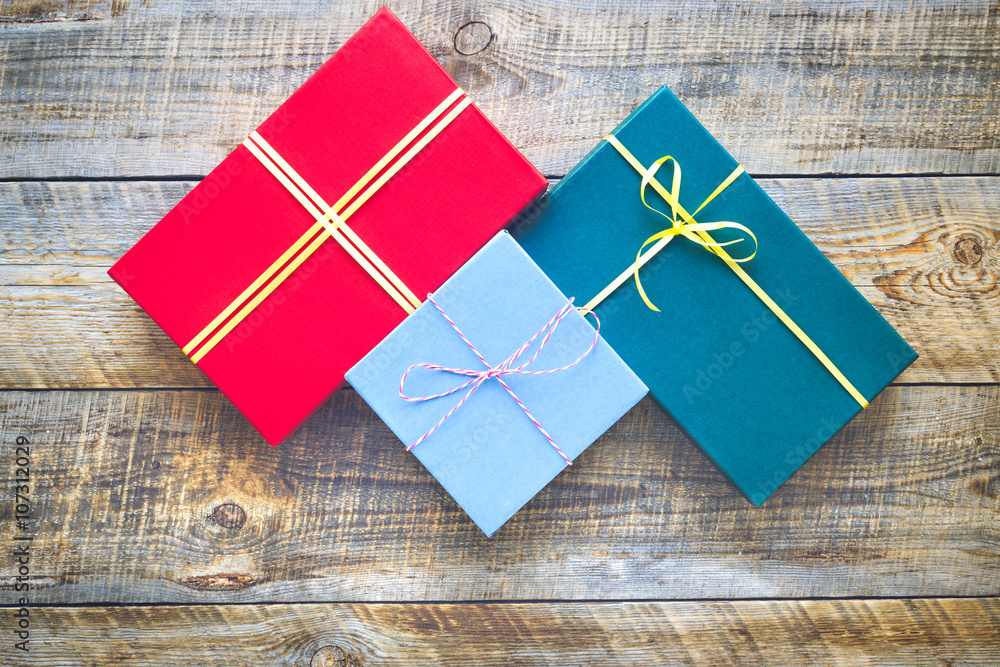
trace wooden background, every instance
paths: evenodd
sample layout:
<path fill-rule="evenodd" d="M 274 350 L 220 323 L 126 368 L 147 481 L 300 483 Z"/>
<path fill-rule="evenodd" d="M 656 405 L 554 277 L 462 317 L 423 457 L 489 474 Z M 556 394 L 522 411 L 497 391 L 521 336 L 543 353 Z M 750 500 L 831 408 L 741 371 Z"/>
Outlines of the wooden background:
<path fill-rule="evenodd" d="M 378 3 L 309 0 L 141 1 L 0 0 L 0 471 L 13 471 L 15 437 L 31 439 L 35 541 L 32 545 L 30 655 L 14 650 L 13 494 L 5 482 L 0 500 L 1 665 L 620 665 L 1000 665 L 1000 2 L 617 0 L 546 0 L 527 7 L 510 2 L 399 1 L 392 8 L 521 150 L 552 180 L 560 178 L 600 137 L 661 84 L 669 85 L 922 357 L 761 508 L 753 509 L 657 407 L 644 400 L 490 540 L 484 537 L 352 390 L 342 391 L 285 445 L 272 450 L 104 271 L 375 11 Z"/>

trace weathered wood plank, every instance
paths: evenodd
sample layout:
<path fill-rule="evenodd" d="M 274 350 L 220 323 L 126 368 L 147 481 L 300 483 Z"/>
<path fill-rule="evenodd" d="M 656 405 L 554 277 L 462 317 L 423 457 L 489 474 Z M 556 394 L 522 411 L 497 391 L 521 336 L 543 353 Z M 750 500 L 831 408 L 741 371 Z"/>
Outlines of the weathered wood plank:
<path fill-rule="evenodd" d="M 497 604 L 330 604 L 32 609 L 31 663 L 4 642 L 0 655 L 7 654 L 15 666 L 44 664 L 48 667 L 112 664 L 151 667 L 182 664 L 242 667 L 247 664 L 280 667 L 470 666 L 625 665 L 787 666 L 846 665 L 853 667 L 996 666 L 1000 642 L 1000 599 L 963 599 Z"/>
<path fill-rule="evenodd" d="M 401 0 L 390 5 L 479 104 L 544 173 L 561 176 L 605 133 L 660 84 L 668 84 L 752 173 L 997 173 L 1000 165 L 1000 13 L 994 0 L 932 1 L 915 3 L 850 0 L 747 2 L 706 0 L 602 3 L 554 0 L 525 7 L 514 1 L 457 3 L 440 0 Z M 338 4 L 319 0 L 260 2 L 77 2 L 5 0 L 0 59 L 0 177 L 175 175 L 206 173 L 373 14 L 382 0 Z M 92 21 L 39 22 L 39 16 L 79 17 L 81 6 Z"/>
<path fill-rule="evenodd" d="M 190 182 L 0 183 L 0 317 L 5 335 L 0 338 L 0 388 L 168 387 L 209 386 L 209 382 L 105 274 L 105 270 L 191 188 Z M 761 184 L 922 356 L 900 379 L 904 382 L 1000 382 L 1000 290 L 997 285 L 1000 274 L 1000 177 L 963 178 L 761 179 Z"/>
<path fill-rule="evenodd" d="M 128 3 L 114 0 L 0 0 L 0 24 L 76 21 L 89 21 L 118 17 Z"/>
<path fill-rule="evenodd" d="M 14 439 L 21 434 L 31 440 L 33 524 L 32 598 L 36 603 L 125 602 L 384 601 L 518 599 L 661 599 L 862 596 L 955 596 L 1000 594 L 1000 385 L 981 387 L 906 386 L 890 388 L 811 460 L 761 508 L 752 508 L 648 398 L 634 409 L 491 538 L 486 538 L 353 391 L 341 392 L 283 446 L 269 448 L 222 395 L 214 391 L 0 392 L 0 444 L 12 468 Z M 0 542 L 10 544 L 14 529 L 12 502 L 0 503 Z"/>

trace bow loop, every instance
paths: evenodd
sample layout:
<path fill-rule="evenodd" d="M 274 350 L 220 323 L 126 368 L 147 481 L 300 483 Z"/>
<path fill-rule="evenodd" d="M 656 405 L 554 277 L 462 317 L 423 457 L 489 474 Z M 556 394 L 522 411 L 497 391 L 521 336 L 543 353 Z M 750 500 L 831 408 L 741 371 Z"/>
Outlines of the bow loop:
<path fill-rule="evenodd" d="M 593 309 L 631 277 L 635 280 L 639 293 L 648 307 L 659 312 L 644 292 L 639 277 L 639 269 L 675 236 L 680 235 L 700 245 L 720 258 L 804 345 L 858 403 L 864 410 L 869 402 L 816 344 L 745 271 L 740 264 L 753 258 L 757 251 L 757 239 L 751 230 L 739 223 L 728 221 L 697 223 L 693 217 L 745 172 L 739 164 L 730 174 L 692 214 L 688 214 L 679 202 L 680 182 L 680 166 L 672 156 L 663 157 L 648 169 L 612 134 L 605 138 L 642 177 L 640 196 L 644 205 L 672 221 L 671 227 L 649 237 L 640 248 L 634 263 L 587 303 L 585 309 Z M 708 232 L 725 228 L 736 229 L 746 232 L 754 242 L 754 252 L 744 258 L 732 258 L 724 248 L 744 240 L 744 238 L 721 243 L 715 241 Z M 650 184 L 670 206 L 672 215 L 668 215 L 645 202 L 645 188 Z M 671 191 L 667 191 L 653 176 L 667 160 L 675 163 Z M 644 250 L 650 243 L 656 244 L 648 250 Z"/>
<path fill-rule="evenodd" d="M 413 364 L 403 373 L 399 387 L 399 397 L 412 402 L 420 402 L 444 397 L 469 388 L 455 406 L 421 437 L 406 447 L 408 451 L 427 438 L 439 427 L 487 380 L 496 379 L 520 407 L 526 415 L 568 465 L 572 465 L 571 461 L 504 380 L 503 376 L 516 374 L 537 375 L 564 371 L 578 364 L 596 347 L 599 338 L 600 324 L 595 314 L 588 310 L 578 309 L 586 314 L 592 314 L 597 322 L 595 335 L 590 347 L 571 363 L 560 367 L 540 370 L 525 370 L 535 362 L 559 324 L 575 309 L 572 298 L 539 330 L 513 353 L 496 366 L 491 365 L 436 302 L 429 293 L 427 299 L 446 320 L 486 368 L 481 370 L 463 369 L 424 363 Z M 439 371 L 472 378 L 448 390 L 440 393 L 422 396 L 409 396 L 404 393 L 404 386 L 409 373 L 418 368 Z M 531 357 L 519 365 L 514 364 L 542 337 Z"/>
<path fill-rule="evenodd" d="M 673 236 L 681 236 L 730 261 L 740 263 L 749 261 L 756 256 L 758 244 L 756 237 L 748 227 L 737 222 L 723 221 L 704 223 L 695 222 L 694 217 L 744 170 L 740 167 L 696 209 L 693 214 L 688 214 L 680 204 L 679 198 L 682 174 L 679 162 L 673 157 L 669 155 L 654 162 L 643 174 L 640 189 L 640 198 L 644 206 L 671 221 L 671 226 L 647 238 L 637 252 L 633 275 L 639 293 L 645 304 L 654 311 L 660 312 L 648 297 L 641 283 L 639 272 L 643 252 L 649 245 Z M 748 240 L 744 237 L 724 242 L 716 242 L 707 232 L 719 230 L 724 228 L 735 229 L 745 232 L 753 240 L 754 248 L 750 255 L 739 258 L 732 257 L 721 248 Z M 671 215 L 651 205 L 646 199 L 646 188 L 651 184 L 661 195 L 670 207 Z M 672 162 L 673 166 L 670 191 L 664 190 L 654 178 L 659 169 L 668 162 Z"/>
<path fill-rule="evenodd" d="M 644 205 L 651 210 L 673 221 L 673 229 L 680 229 L 679 213 L 679 196 L 681 180 L 681 169 L 679 164 L 673 157 L 668 155 L 656 161 L 646 172 L 643 176 L 640 189 L 640 197 Z M 674 165 L 671 188 L 669 197 L 664 197 L 671 208 L 672 216 L 669 216 L 651 205 L 646 201 L 645 194 L 646 188 L 660 168 L 666 161 L 672 161 Z"/>

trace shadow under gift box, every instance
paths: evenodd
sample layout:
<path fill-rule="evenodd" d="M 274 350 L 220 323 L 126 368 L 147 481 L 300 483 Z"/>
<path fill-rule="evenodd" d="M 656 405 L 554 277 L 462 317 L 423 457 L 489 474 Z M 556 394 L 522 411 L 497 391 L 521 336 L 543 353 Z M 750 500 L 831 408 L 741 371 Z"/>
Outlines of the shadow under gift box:
<path fill-rule="evenodd" d="M 487 535 L 491 535 L 566 466 L 566 462 L 496 378 L 489 378 L 431 434 L 411 451 Z M 506 232 L 501 232 L 434 293 L 434 300 L 490 364 L 498 365 L 538 332 L 568 301 Z M 465 390 L 423 402 L 409 402 L 400 396 L 400 379 L 411 365 L 424 363 L 480 371 L 487 368 L 433 304 L 425 302 L 347 373 L 347 379 L 406 446 L 428 432 L 463 397 Z M 592 350 L 577 364 L 565 370 L 539 375 L 508 374 L 502 377 L 567 457 L 573 460 L 647 393 L 647 388 L 600 337 Z M 536 360 L 526 370 L 559 368 L 575 361 L 594 344 L 596 331 L 575 308 L 555 329 Z M 420 368 L 410 371 L 404 391 L 409 395 L 431 395 L 446 391 L 470 379 L 466 376 Z M 522 359 L 529 359 L 537 344 Z"/>
<path fill-rule="evenodd" d="M 271 444 L 289 435 L 343 383 L 343 373 L 405 318 L 407 301 L 398 289 L 393 298 L 331 234 L 339 219 L 322 217 L 331 207 L 413 295 L 425 294 L 437 288 L 546 186 L 546 181 L 459 90 L 457 85 L 387 8 L 383 8 L 272 115 L 111 268 L 110 274 L 233 402 Z M 352 213 L 351 206 L 395 168 L 395 173 Z M 401 145 L 395 156 L 379 169 L 380 161 Z M 352 199 L 352 188 L 367 183 Z M 356 252 L 359 245 L 343 237 Z M 420 304 L 414 296 L 407 307 Z"/>
<path fill-rule="evenodd" d="M 699 244 L 677 236 L 638 271 L 644 290 L 660 313 L 646 306 L 631 276 L 594 309 L 602 320 L 602 335 L 649 387 L 654 397 L 754 504 L 760 504 L 863 407 L 806 346 L 723 260 Z M 870 401 L 917 357 L 914 351 L 756 184 L 743 172 L 693 217 L 699 223 L 734 221 L 751 229 L 759 243 L 755 257 L 739 265 L 814 342 L 864 398 Z M 552 190 L 533 217 L 516 223 L 515 238 L 561 290 L 588 300 L 596 296 L 634 263 L 642 242 L 674 223 L 645 206 L 639 197 L 642 175 L 612 143 L 604 140 Z M 655 177 L 670 195 L 676 163 L 682 169 L 678 202 L 693 213 L 739 166 L 666 87 L 662 87 L 615 129 L 612 136 L 646 169 L 669 154 L 677 163 L 665 162 Z M 746 231 L 731 228 L 710 231 L 717 242 L 746 239 L 725 248 L 735 259 L 749 256 L 755 248 Z M 672 217 L 671 206 L 651 187 L 646 187 L 646 202 Z"/>

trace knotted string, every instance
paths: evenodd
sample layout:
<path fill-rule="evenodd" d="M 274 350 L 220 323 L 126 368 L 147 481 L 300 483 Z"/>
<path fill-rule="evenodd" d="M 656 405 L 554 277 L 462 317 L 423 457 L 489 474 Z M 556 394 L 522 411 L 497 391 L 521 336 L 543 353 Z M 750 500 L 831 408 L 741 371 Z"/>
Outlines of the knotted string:
<path fill-rule="evenodd" d="M 563 371 L 575 366 L 595 348 L 599 338 L 600 320 L 591 312 L 597 322 L 597 327 L 591 346 L 573 362 L 562 367 L 542 370 L 526 370 L 537 358 L 562 320 L 575 310 L 572 298 L 540 329 L 513 353 L 498 365 L 492 366 L 432 297 L 429 293 L 427 299 L 445 319 L 484 365 L 486 370 L 461 369 L 425 363 L 412 364 L 403 374 L 399 388 L 399 396 L 407 401 L 418 402 L 431 400 L 451 395 L 468 387 L 469 389 L 458 402 L 429 430 L 405 449 L 409 451 L 426 439 L 452 415 L 488 379 L 495 378 L 518 404 L 526 415 L 568 465 L 572 465 L 571 461 L 505 381 L 502 376 L 518 374 L 538 375 Z M 405 395 L 403 387 L 410 372 L 417 368 L 424 368 L 469 377 L 469 380 L 447 391 L 431 395 L 413 397 Z M 516 362 L 528 351 L 539 336 L 543 336 L 536 350 L 529 360 L 516 366 Z"/>
<path fill-rule="evenodd" d="M 745 237 L 721 243 L 715 241 L 704 232 L 727 228 L 739 229 L 750 235 L 754 243 L 754 251 L 748 256 L 741 258 L 734 258 L 727 255 L 732 262 L 742 263 L 753 259 L 757 251 L 757 239 L 749 228 L 737 222 L 725 221 L 698 223 L 693 218 L 737 177 L 744 172 L 741 167 L 734 171 L 693 213 L 689 214 L 680 206 L 679 201 L 681 178 L 681 168 L 676 159 L 669 155 L 656 161 L 643 175 L 640 191 L 641 202 L 649 209 L 672 221 L 672 226 L 648 237 L 637 252 L 634 277 L 638 291 L 647 306 L 657 312 L 661 312 L 648 298 L 641 284 L 639 276 L 640 257 L 648 245 L 669 236 L 680 235 L 720 256 L 719 248 L 744 241 Z M 672 183 L 669 197 L 665 198 L 671 208 L 672 216 L 648 204 L 645 196 L 646 190 L 659 168 L 668 161 L 673 161 Z"/>

